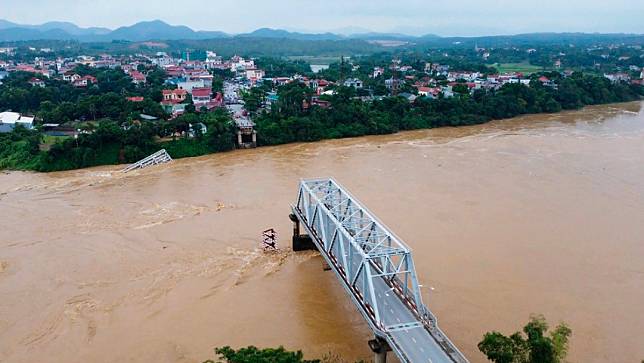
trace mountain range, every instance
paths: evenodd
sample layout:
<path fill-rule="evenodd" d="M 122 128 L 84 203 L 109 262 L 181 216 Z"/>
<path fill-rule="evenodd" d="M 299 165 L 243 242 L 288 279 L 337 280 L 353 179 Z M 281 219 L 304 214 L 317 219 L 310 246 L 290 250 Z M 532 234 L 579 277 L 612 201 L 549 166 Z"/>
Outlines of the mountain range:
<path fill-rule="evenodd" d="M 83 42 L 104 42 L 123 41 L 138 42 L 158 40 L 163 41 L 180 41 L 213 40 L 222 41 L 228 39 L 246 40 L 254 38 L 260 38 L 276 40 L 285 39 L 296 41 L 332 41 L 353 40 L 376 41 L 400 41 L 415 44 L 428 44 L 444 46 L 461 43 L 471 45 L 497 46 L 502 44 L 541 43 L 556 43 L 561 44 L 580 43 L 591 43 L 598 40 L 607 41 L 617 40 L 634 42 L 640 45 L 644 38 L 642 34 L 599 34 L 577 33 L 538 33 L 473 37 L 442 37 L 430 34 L 421 36 L 416 36 L 399 33 L 384 33 L 372 32 L 367 29 L 353 27 L 337 30 L 336 32 L 310 33 L 267 28 L 261 28 L 249 33 L 239 34 L 231 34 L 220 31 L 196 31 L 186 26 L 171 25 L 160 20 L 145 21 L 113 30 L 99 27 L 83 28 L 68 22 L 50 22 L 39 25 L 23 25 L 0 19 L 0 42 L 8 42 L 38 40 L 73 40 Z"/>
<path fill-rule="evenodd" d="M 311 33 L 293 32 L 281 29 L 261 28 L 249 33 L 239 34 L 230 34 L 219 31 L 196 31 L 186 26 L 171 25 L 160 20 L 145 21 L 113 30 L 99 27 L 83 28 L 68 22 L 50 22 L 39 25 L 31 25 L 19 24 L 0 19 L 0 41 L 55 40 L 75 40 L 83 42 L 109 42 L 118 40 L 123 41 L 174 40 L 198 40 L 240 37 L 273 38 L 281 38 L 301 40 L 333 40 L 362 39 L 367 40 L 376 39 L 389 40 L 387 39 L 406 40 L 413 39 L 418 37 L 402 34 L 376 33 L 363 29 L 355 28 L 361 33 L 341 34 L 328 32 L 324 33 Z"/>

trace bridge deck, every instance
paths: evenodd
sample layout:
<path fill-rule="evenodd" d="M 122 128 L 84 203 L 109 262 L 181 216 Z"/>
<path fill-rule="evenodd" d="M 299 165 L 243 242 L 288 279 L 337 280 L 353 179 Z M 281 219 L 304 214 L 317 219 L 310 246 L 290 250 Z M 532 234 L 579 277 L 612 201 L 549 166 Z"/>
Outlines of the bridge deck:
<path fill-rule="evenodd" d="M 422 302 L 409 248 L 391 232 L 351 195 L 332 179 L 301 181 L 297 204 L 293 206 L 293 213 L 302 224 L 320 252 L 337 276 L 376 336 L 385 340 L 402 362 L 467 362 L 467 360 L 440 330 L 433 315 Z"/>

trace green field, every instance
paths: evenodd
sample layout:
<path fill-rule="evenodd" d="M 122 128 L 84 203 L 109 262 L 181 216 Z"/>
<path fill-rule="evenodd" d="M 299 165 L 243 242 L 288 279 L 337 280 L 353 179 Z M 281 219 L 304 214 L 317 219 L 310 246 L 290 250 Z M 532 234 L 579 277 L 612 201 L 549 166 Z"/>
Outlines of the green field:
<path fill-rule="evenodd" d="M 532 65 L 528 63 L 496 63 L 492 65 L 501 73 L 512 72 L 520 72 L 526 74 L 547 70 L 540 66 Z"/>

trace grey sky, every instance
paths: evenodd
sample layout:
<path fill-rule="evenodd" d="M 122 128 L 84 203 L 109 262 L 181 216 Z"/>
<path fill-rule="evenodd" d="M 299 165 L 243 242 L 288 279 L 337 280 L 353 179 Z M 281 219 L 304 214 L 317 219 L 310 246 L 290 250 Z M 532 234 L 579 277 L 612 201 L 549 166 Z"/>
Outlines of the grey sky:
<path fill-rule="evenodd" d="M 298 0 L 254 0 L 226 1 L 182 0 L 178 1 L 138 0 L 0 0 L 0 18 L 15 22 L 34 24 L 55 20 L 73 22 L 81 26 L 101 26 L 114 28 L 144 20 L 160 19 L 173 24 L 186 25 L 198 30 L 220 30 L 232 33 L 246 32 L 262 27 L 282 28 L 307 31 L 332 31 L 345 28 L 364 28 L 376 31 L 398 31 L 415 34 L 468 35 L 512 34 L 526 32 L 572 31 L 593 32 L 621 32 L 644 33 L 644 0 L 541 0 L 537 1 L 505 0 L 328 0 L 320 1 Z"/>

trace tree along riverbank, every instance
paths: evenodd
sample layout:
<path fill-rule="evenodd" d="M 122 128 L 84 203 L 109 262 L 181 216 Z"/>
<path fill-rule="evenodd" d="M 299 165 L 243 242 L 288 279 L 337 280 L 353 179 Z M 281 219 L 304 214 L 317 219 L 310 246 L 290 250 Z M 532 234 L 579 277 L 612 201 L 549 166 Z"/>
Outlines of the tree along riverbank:
<path fill-rule="evenodd" d="M 529 84 L 507 84 L 493 93 L 478 90 L 469 95 L 466 89 L 455 97 L 431 99 L 422 96 L 412 103 L 403 97 L 389 97 L 368 102 L 356 98 L 354 88 L 338 87 L 335 94 L 324 98 L 330 106 L 325 108 L 312 104 L 312 90 L 301 83 L 292 83 L 281 87 L 278 92 L 279 100 L 272 105 L 271 110 L 253 110 L 258 133 L 259 146 L 391 133 L 408 130 L 480 124 L 493 120 L 510 118 L 526 114 L 550 113 L 580 108 L 584 106 L 639 100 L 644 94 L 644 87 L 622 83 L 613 83 L 603 77 L 575 73 L 568 78 L 553 76 L 556 87 L 546 86 L 536 81 Z M 235 130 L 230 115 L 223 109 L 210 113 L 187 113 L 171 122 L 192 125 L 201 122 L 207 126 L 207 132 L 203 134 L 198 130 L 194 130 L 194 137 L 162 142 L 157 136 L 163 134 L 162 125 L 144 122 L 121 125 L 110 119 L 99 120 L 95 130 L 53 144 L 46 150 L 42 149 L 43 133 L 18 128 L 10 133 L 0 134 L 0 169 L 29 170 L 46 172 L 134 162 L 162 148 L 166 149 L 173 158 L 197 156 L 234 149 Z M 256 92 L 252 97 L 262 97 L 261 92 Z"/>

